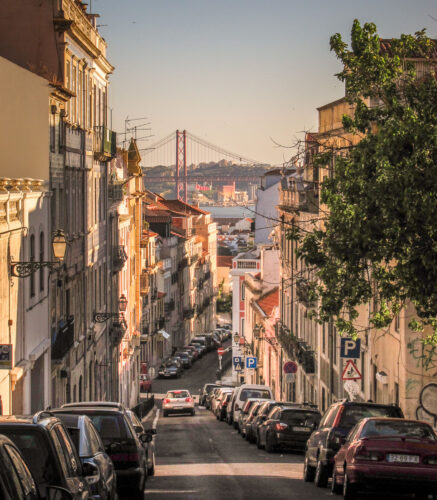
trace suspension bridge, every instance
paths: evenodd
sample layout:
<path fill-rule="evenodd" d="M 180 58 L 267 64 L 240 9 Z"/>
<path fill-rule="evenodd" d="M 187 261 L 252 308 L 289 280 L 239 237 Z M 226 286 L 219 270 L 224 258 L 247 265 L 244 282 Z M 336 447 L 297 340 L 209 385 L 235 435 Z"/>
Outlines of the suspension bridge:
<path fill-rule="evenodd" d="M 248 171 L 247 175 L 233 175 L 227 167 L 235 166 L 244 167 L 266 167 L 266 164 L 229 151 L 204 140 L 185 130 L 177 130 L 148 147 L 140 150 L 146 184 L 169 182 L 174 182 L 176 193 L 178 199 L 187 202 L 188 188 L 188 183 L 237 182 L 248 182 L 259 183 L 260 174 Z M 159 166 L 173 167 L 173 175 L 159 175 L 147 174 L 150 169 Z M 217 166 L 213 174 L 200 174 L 197 168 L 209 165 Z"/>

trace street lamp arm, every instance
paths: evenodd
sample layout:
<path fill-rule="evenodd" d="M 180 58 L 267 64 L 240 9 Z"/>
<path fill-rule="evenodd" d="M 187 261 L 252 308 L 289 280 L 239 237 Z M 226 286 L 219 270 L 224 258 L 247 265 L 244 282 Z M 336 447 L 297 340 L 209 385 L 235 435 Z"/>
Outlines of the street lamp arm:
<path fill-rule="evenodd" d="M 62 264 L 60 261 L 53 262 L 43 261 L 32 261 L 26 262 L 14 261 L 10 262 L 11 275 L 15 277 L 27 277 L 33 274 L 44 267 L 48 267 L 52 271 L 56 270 L 60 268 Z"/>

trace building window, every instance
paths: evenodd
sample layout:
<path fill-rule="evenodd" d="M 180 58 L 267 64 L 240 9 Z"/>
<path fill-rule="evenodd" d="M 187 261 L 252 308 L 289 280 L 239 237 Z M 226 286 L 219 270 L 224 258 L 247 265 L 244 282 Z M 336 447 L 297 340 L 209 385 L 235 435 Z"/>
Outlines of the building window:
<path fill-rule="evenodd" d="M 396 332 L 399 332 L 400 328 L 400 313 L 399 313 L 395 315 L 394 320 L 394 328 Z"/>
<path fill-rule="evenodd" d="M 245 283 L 246 282 L 242 281 L 241 288 L 241 299 L 239 300 L 245 300 Z"/>
<path fill-rule="evenodd" d="M 40 262 L 44 262 L 44 232 L 40 232 L 39 245 L 39 257 Z M 39 287 L 41 292 L 44 291 L 44 267 L 40 267 L 40 283 Z"/>
<path fill-rule="evenodd" d="M 35 236 L 32 234 L 30 237 L 30 249 L 29 247 L 30 259 L 29 259 L 31 262 L 35 261 Z M 33 272 L 30 276 L 30 296 L 31 298 L 35 296 L 35 275 Z"/>

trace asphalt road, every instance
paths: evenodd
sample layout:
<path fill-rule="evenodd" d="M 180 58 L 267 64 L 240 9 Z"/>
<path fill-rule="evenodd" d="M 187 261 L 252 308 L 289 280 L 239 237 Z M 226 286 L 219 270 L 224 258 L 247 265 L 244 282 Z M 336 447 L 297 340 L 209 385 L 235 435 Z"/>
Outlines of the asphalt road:
<path fill-rule="evenodd" d="M 244 440 L 232 427 L 223 422 L 219 422 L 208 410 L 196 407 L 196 416 L 175 415 L 163 418 L 160 409 L 160 397 L 169 389 L 188 389 L 194 395 L 204 383 L 214 381 L 218 365 L 217 354 L 212 352 L 200 360 L 190 369 L 185 371 L 181 378 L 173 380 L 154 380 L 153 387 L 157 403 L 156 407 L 149 417 L 147 427 L 153 423 L 157 426 L 156 445 L 156 467 L 155 476 L 147 478 L 145 498 L 169 500 L 196 499 L 218 500 L 297 499 L 317 500 L 322 499 L 341 499 L 341 496 L 333 496 L 328 489 L 319 489 L 310 483 L 305 483 L 302 479 L 303 463 L 303 453 L 279 453 L 269 454 Z M 361 498 L 376 500 L 376 495 L 372 494 Z"/>

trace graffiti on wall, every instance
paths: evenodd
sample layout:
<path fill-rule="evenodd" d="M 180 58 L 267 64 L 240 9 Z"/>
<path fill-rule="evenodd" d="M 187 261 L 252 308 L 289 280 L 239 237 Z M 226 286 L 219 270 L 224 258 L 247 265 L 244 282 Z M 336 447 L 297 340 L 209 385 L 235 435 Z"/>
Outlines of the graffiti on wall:
<path fill-rule="evenodd" d="M 419 399 L 420 406 L 417 407 L 416 412 L 416 419 L 427 421 L 435 427 L 437 427 L 437 383 L 431 383 L 424 386 L 421 391 Z"/>
<path fill-rule="evenodd" d="M 418 368 L 423 368 L 428 371 L 428 370 L 437 369 L 437 345 L 428 344 L 424 344 L 421 338 L 416 338 L 407 343 L 407 347 L 411 355 L 416 362 Z"/>

